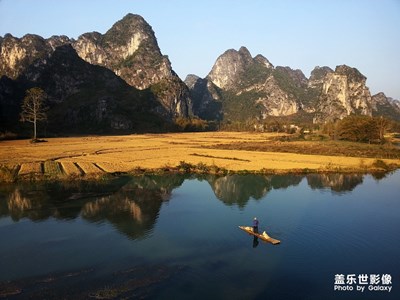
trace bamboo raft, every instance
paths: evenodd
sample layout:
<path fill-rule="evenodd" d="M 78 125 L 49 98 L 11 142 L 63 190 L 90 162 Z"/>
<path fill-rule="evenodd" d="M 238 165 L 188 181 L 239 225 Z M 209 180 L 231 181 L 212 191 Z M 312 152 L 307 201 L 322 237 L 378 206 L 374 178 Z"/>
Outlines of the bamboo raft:
<path fill-rule="evenodd" d="M 262 233 L 257 233 L 253 232 L 253 228 L 248 226 L 239 226 L 240 229 L 248 233 L 249 234 L 261 239 L 262 240 L 266 242 L 268 242 L 274 245 L 281 243 L 279 242 L 281 241 L 270 237 L 265 231 Z"/>

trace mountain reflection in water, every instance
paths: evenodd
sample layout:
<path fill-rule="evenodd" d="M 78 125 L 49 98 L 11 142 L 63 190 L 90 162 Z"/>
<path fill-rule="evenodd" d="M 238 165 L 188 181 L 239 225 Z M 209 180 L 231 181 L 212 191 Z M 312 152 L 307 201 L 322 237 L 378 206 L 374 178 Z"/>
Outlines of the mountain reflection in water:
<path fill-rule="evenodd" d="M 15 221 L 25 218 L 35 221 L 40 221 L 52 218 L 63 220 L 74 219 L 80 217 L 84 220 L 91 222 L 109 222 L 120 232 L 132 239 L 144 238 L 154 227 L 163 202 L 168 201 L 173 190 L 181 186 L 186 179 L 195 178 L 208 182 L 217 198 L 227 205 L 237 205 L 243 209 L 251 198 L 259 200 L 266 196 L 272 189 L 285 189 L 291 186 L 299 185 L 304 178 L 312 189 L 328 189 L 335 193 L 344 193 L 350 191 L 363 182 L 363 175 L 357 174 L 320 174 L 298 175 L 235 175 L 222 176 L 204 175 L 200 177 L 180 175 L 125 177 L 121 177 L 110 181 L 94 182 L 48 183 L 40 183 L 0 186 L 0 218 L 9 216 Z"/>
<path fill-rule="evenodd" d="M 74 219 L 79 217 L 90 222 L 102 222 L 107 221 L 130 238 L 135 239 L 146 235 L 153 227 L 158 215 L 162 202 L 169 200 L 172 190 L 180 186 L 184 182 L 184 177 L 180 176 L 158 177 L 145 176 L 141 177 L 125 177 L 114 180 L 103 182 L 44 183 L 38 184 L 25 184 L 0 188 L 0 217 L 9 216 L 16 222 L 25 217 L 35 222 L 52 218 L 63 220 Z"/>
<path fill-rule="evenodd" d="M 279 189 L 297 185 L 301 182 L 303 176 L 290 175 L 280 176 L 242 175 L 236 175 L 238 174 L 221 177 L 211 177 L 207 179 L 211 186 L 217 198 L 227 205 L 237 205 L 242 208 L 245 207 L 251 197 L 258 200 L 264 197 L 271 189 Z"/>

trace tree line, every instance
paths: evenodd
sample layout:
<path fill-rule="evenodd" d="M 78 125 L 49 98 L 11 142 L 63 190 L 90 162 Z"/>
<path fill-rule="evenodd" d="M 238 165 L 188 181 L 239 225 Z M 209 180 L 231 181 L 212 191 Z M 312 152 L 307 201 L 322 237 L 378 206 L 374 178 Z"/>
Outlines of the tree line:
<path fill-rule="evenodd" d="M 374 117 L 362 115 L 351 115 L 334 122 L 329 122 L 323 125 L 322 129 L 322 133 L 327 134 L 332 140 L 343 140 L 356 142 L 373 143 L 385 143 L 385 135 L 388 130 L 394 130 L 399 129 L 397 123 L 381 116 L 377 117 Z"/>
<path fill-rule="evenodd" d="M 343 140 L 355 142 L 372 143 L 385 143 L 385 135 L 388 130 L 396 132 L 400 132 L 400 123 L 388 119 L 381 116 L 375 117 L 360 115 L 351 115 L 339 120 L 326 123 L 321 128 L 322 133 L 327 135 L 331 140 Z M 219 124 L 209 124 L 205 121 L 198 118 L 187 119 L 179 118 L 174 121 L 178 130 L 183 131 L 233 130 L 236 131 L 249 131 L 247 130 L 282 132 L 291 133 L 300 132 L 302 135 L 306 126 L 298 126 L 290 125 L 286 122 L 281 122 L 277 119 L 266 120 L 261 124 L 255 124 L 253 120 L 249 120 L 242 122 L 230 122 Z M 48 108 L 45 104 L 46 94 L 42 89 L 36 87 L 27 90 L 21 108 L 20 120 L 23 122 L 30 122 L 33 126 L 33 141 L 37 141 L 37 123 L 47 119 L 47 113 Z"/>

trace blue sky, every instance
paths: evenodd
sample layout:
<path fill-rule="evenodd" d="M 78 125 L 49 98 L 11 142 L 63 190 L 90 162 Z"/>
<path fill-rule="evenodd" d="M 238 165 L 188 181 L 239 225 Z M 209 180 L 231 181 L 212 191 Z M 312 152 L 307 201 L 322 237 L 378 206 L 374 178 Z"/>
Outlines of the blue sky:
<path fill-rule="evenodd" d="M 315 66 L 328 66 L 334 69 L 337 65 L 344 64 L 357 68 L 365 75 L 372 94 L 382 91 L 388 96 L 400 99 L 400 0 L 248 0 L 205 0 L 199 1 L 167 0 L 0 0 L 0 36 L 9 33 L 20 38 L 27 33 L 35 33 L 47 38 L 53 35 L 65 35 L 76 38 L 82 33 L 94 31 L 104 33 L 117 21 L 128 13 L 141 14 L 154 29 L 161 51 L 169 57 L 174 69 L 183 80 L 189 72 L 205 78 L 211 69 L 217 57 L 230 48 L 238 49 L 242 45 L 247 47 L 253 55 L 261 54 L 268 58 L 275 66 L 280 65 L 302 70 L 307 77 Z"/>

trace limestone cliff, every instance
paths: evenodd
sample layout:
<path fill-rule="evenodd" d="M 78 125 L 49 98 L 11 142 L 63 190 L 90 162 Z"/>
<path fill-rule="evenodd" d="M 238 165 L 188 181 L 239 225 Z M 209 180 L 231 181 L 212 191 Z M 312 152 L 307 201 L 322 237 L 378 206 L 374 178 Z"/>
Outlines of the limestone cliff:
<path fill-rule="evenodd" d="M 0 38 L 0 130 L 6 130 L 10 124 L 17 124 L 21 101 L 27 88 L 37 85 L 45 89 L 52 104 L 53 114 L 66 119 L 65 126 L 79 131 L 81 126 L 94 131 L 106 128 L 130 130 L 140 127 L 152 126 L 156 123 L 163 128 L 176 117 L 188 117 L 194 114 L 202 119 L 230 123 L 240 122 L 248 124 L 262 123 L 274 117 L 282 117 L 292 120 L 298 116 L 301 122 L 313 120 L 319 123 L 342 118 L 350 114 L 381 115 L 400 120 L 400 102 L 387 97 L 382 92 L 372 97 L 366 84 L 366 77 L 356 69 L 344 65 L 336 67 L 335 71 L 327 67 L 315 67 L 309 79 L 299 70 L 294 70 L 289 67 L 274 67 L 269 60 L 260 54 L 253 57 L 247 48 L 242 47 L 238 50 L 230 49 L 219 56 L 207 77 L 203 79 L 190 74 L 184 82 L 176 75 L 167 56 L 163 55 L 158 45 L 153 29 L 141 16 L 129 14 L 113 25 L 105 34 L 96 32 L 84 33 L 76 40 L 63 36 L 53 36 L 47 39 L 30 33 L 19 39 L 8 34 Z M 90 125 L 89 119 L 96 125 Z M 160 116 L 165 120 L 160 122 Z"/>
<path fill-rule="evenodd" d="M 254 90 L 258 92 L 259 96 L 256 100 L 256 104 L 262 105 L 261 118 L 264 119 L 268 116 L 285 116 L 290 115 L 296 113 L 299 109 L 300 105 L 294 95 L 286 92 L 279 84 L 278 80 L 272 75 L 266 78 L 265 82 L 261 84 L 256 86 Z"/>
<path fill-rule="evenodd" d="M 286 67 L 278 66 L 277 65 L 276 70 L 286 74 L 295 87 L 302 88 L 306 88 L 308 84 L 308 80 L 302 71 L 298 69 L 294 70 L 287 66 Z"/>
<path fill-rule="evenodd" d="M 219 89 L 218 101 L 222 104 L 220 119 L 225 122 L 248 121 L 257 123 L 271 116 L 276 117 L 297 116 L 302 120 L 313 120 L 317 123 L 340 119 L 351 114 L 372 115 L 383 115 L 398 119 L 398 102 L 388 99 L 378 100 L 374 101 L 366 84 L 366 77 L 356 69 L 345 65 L 337 66 L 335 71 L 326 66 L 321 67 L 317 66 L 311 73 L 310 79 L 306 77 L 301 70 L 294 70 L 289 67 L 275 67 L 261 54 L 253 58 L 247 48 L 241 47 L 238 51 L 233 49 L 228 50 L 218 57 L 206 79 L 186 80 L 192 95 L 196 100 L 196 114 L 199 106 L 206 112 L 209 103 L 216 103 L 208 86 L 205 82 L 210 82 Z M 192 82 L 198 82 L 197 86 Z"/>
<path fill-rule="evenodd" d="M 193 113 L 197 116 L 205 120 L 222 120 L 222 104 L 221 100 L 222 96 L 218 87 L 207 78 L 203 79 L 195 75 L 191 74 L 185 78 L 185 83 L 188 87 L 190 91 L 190 96 L 192 100 L 193 104 Z"/>
<path fill-rule="evenodd" d="M 49 39 L 45 39 L 40 36 L 33 34 L 28 34 L 21 38 L 17 38 L 7 33 L 4 38 L 1 39 L 0 44 L 0 76 L 4 75 L 12 79 L 17 79 L 29 66 L 33 64 L 39 59 L 49 56 L 54 51 L 56 47 L 70 43 L 71 41 L 67 36 L 53 36 Z"/>
<path fill-rule="evenodd" d="M 9 34 L 0 40 L 0 77 L 4 75 L 16 81 L 21 76 L 30 76 L 26 72 L 30 67 L 51 56 L 57 47 L 71 44 L 81 58 L 90 64 L 102 66 L 111 70 L 130 85 L 140 90 L 151 89 L 151 93 L 163 107 L 156 110 L 166 119 L 170 120 L 176 117 L 187 117 L 192 114 L 189 90 L 179 77 L 175 74 L 167 57 L 162 55 L 151 27 L 141 16 L 129 14 L 116 23 L 104 35 L 96 32 L 82 34 L 76 41 L 65 36 L 54 36 L 46 40 L 38 35 L 27 34 L 22 38 L 16 38 Z M 59 83 L 65 87 L 67 95 L 72 88 L 65 83 Z"/>
<path fill-rule="evenodd" d="M 150 25 L 139 15 L 128 14 L 121 20 L 117 22 L 103 35 L 97 32 L 82 34 L 72 46 L 77 50 L 78 55 L 89 63 L 104 66 L 112 70 L 129 84 L 140 89 L 145 89 L 165 78 L 173 75 L 169 60 L 161 54 L 155 35 Z"/>
<path fill-rule="evenodd" d="M 228 50 L 218 57 L 212 69 L 208 75 L 204 80 L 210 82 L 220 89 L 220 100 L 222 105 L 223 119 L 225 121 L 249 120 L 254 119 L 262 120 L 269 116 L 285 116 L 293 114 L 299 111 L 302 106 L 301 100 L 298 99 L 295 89 L 307 88 L 307 79 L 300 70 L 293 70 L 288 67 L 279 67 L 275 68 L 265 57 L 259 54 L 253 58 L 247 48 L 241 47 L 238 51 L 233 49 Z M 199 90 L 194 91 L 193 86 L 189 86 L 192 93 L 192 98 L 201 99 L 209 99 L 210 89 L 204 89 L 203 96 L 199 96 Z"/>
<path fill-rule="evenodd" d="M 81 59 L 70 45 L 64 45 L 57 48 L 49 55 L 36 60 L 34 64 L 29 65 L 24 72 L 14 81 L 3 76 L 2 83 L 6 86 L 0 93 L 0 99 L 4 101 L 1 106 L 11 118 L 8 126 L 13 125 L 12 120 L 18 124 L 18 112 L 14 108 L 20 106 L 25 90 L 33 86 L 42 88 L 48 96 L 46 100 L 49 107 L 48 116 L 48 133 L 57 132 L 71 133 L 75 132 L 86 133 L 127 132 L 147 130 L 143 126 L 150 130 L 157 128 L 157 123 L 162 123 L 161 119 L 156 116 L 156 111 L 162 108 L 150 91 L 142 91 L 130 86 L 110 70 L 106 68 L 90 64 Z M 6 106 L 5 103 L 13 103 L 15 106 Z M 9 94 L 4 94 L 5 90 L 10 90 Z"/>
<path fill-rule="evenodd" d="M 389 102 L 395 110 L 399 113 L 400 113 L 400 100 L 391 98 L 392 97 L 387 97 L 387 98 Z M 398 117 L 397 117 L 398 119 L 400 118 Z"/>
<path fill-rule="evenodd" d="M 231 48 L 218 57 L 211 71 L 208 75 L 209 80 L 215 84 L 218 87 L 222 89 L 234 89 L 237 87 L 237 83 L 240 81 L 246 70 L 254 61 L 250 53 L 247 48 L 242 47 L 237 51 Z"/>
<path fill-rule="evenodd" d="M 392 99 L 392 98 L 386 96 L 384 93 L 381 92 L 377 94 L 372 96 L 371 106 L 372 108 L 372 115 L 375 116 L 382 116 L 396 120 L 400 120 L 400 101 Z"/>
<path fill-rule="evenodd" d="M 169 114 L 169 117 L 177 117 L 175 116 L 188 117 L 191 113 L 191 102 L 187 88 L 172 69 L 171 64 L 167 56 L 163 56 L 159 48 L 154 32 L 151 27 L 140 15 L 128 14 L 121 20 L 117 22 L 103 35 L 97 32 L 87 33 L 81 35 L 73 45 L 80 57 L 90 63 L 106 67 L 112 70 L 130 85 L 142 90 L 156 86 L 154 90 L 157 98 Z"/>
<path fill-rule="evenodd" d="M 327 73 L 324 79 L 321 93 L 318 100 L 317 113 L 314 121 L 319 123 L 328 121 L 332 121 L 336 119 L 341 119 L 351 114 L 372 115 L 371 100 L 371 95 L 366 83 L 366 77 L 360 73 L 357 69 L 344 65 L 336 67 L 335 72 L 331 73 Z"/>
<path fill-rule="evenodd" d="M 314 88 L 321 88 L 322 90 L 322 86 L 324 82 L 325 78 L 328 73 L 333 73 L 334 71 L 330 68 L 326 66 L 321 67 L 317 66 L 316 66 L 311 73 L 310 77 L 308 81 L 308 86 Z"/>
<path fill-rule="evenodd" d="M 292 115 L 304 110 L 304 111 L 309 112 L 313 112 L 313 102 L 316 97 L 314 89 L 308 87 L 308 80 L 302 71 L 298 69 L 294 70 L 289 67 L 283 67 L 277 66 L 272 75 L 276 81 L 279 88 L 287 95 L 287 99 L 292 100 L 285 105 L 292 108 L 288 110 L 286 114 L 274 114 L 274 116 L 283 116 Z M 290 106 L 287 105 L 290 103 Z"/>
<path fill-rule="evenodd" d="M 307 87 L 305 91 L 307 91 L 302 104 L 302 109 L 308 113 L 313 114 L 317 112 L 318 100 L 321 94 L 324 82 L 327 74 L 335 72 L 332 69 L 326 66 L 320 67 L 316 66 L 312 71 L 308 80 Z"/>

